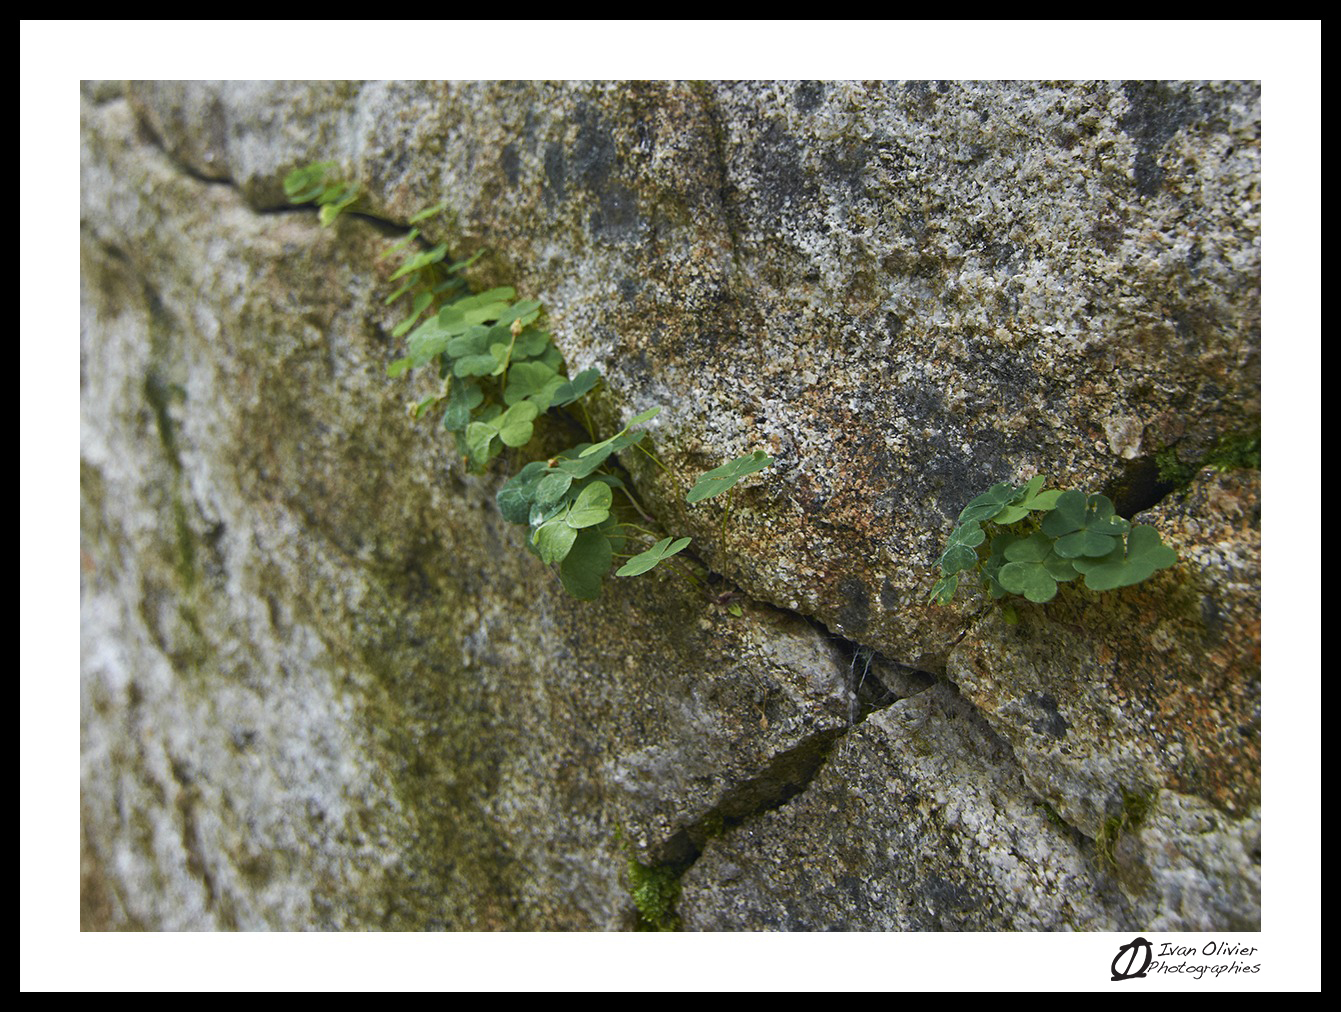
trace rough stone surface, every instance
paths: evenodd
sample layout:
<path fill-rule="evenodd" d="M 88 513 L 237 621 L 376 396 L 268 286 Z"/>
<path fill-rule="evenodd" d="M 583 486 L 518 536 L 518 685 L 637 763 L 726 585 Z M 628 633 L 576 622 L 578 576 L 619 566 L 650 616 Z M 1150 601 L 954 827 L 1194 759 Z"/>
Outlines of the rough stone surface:
<path fill-rule="evenodd" d="M 701 471 L 756 445 L 779 457 L 764 508 L 743 511 L 722 568 L 754 593 L 923 666 L 938 668 L 960 627 L 957 615 L 907 619 L 928 588 L 927 572 L 964 501 L 994 482 L 1041 472 L 1066 485 L 1119 486 L 1132 459 L 1168 450 L 1194 462 L 1221 436 L 1254 427 L 1259 413 L 1259 89 L 1244 84 L 781 84 L 363 85 L 139 85 L 131 91 L 137 107 L 195 172 L 234 179 L 253 201 L 278 207 L 283 170 L 318 157 L 343 159 L 374 193 L 378 212 L 397 219 L 445 198 L 456 213 L 459 245 L 492 251 L 493 269 L 548 306 L 572 362 L 601 366 L 625 418 L 650 402 L 675 408 L 662 421 L 667 462 L 676 471 Z M 700 535 L 712 529 L 705 511 L 688 511 L 654 474 L 641 475 L 663 512 Z"/>
<path fill-rule="evenodd" d="M 1205 798 L 1230 816 L 1249 817 L 1260 803 L 1260 481 L 1255 471 L 1221 475 L 1209 470 L 1189 489 L 1138 520 L 1155 523 L 1166 543 L 1178 545 L 1184 564 L 1138 586 L 1099 596 L 1069 588 L 1045 608 L 1020 607 L 1018 624 L 1009 626 L 993 611 L 952 652 L 947 674 L 1010 743 L 1036 791 L 1056 805 L 1062 816 L 1092 836 L 1121 805 L 1123 793 L 1141 795 L 1161 786 Z"/>
<path fill-rule="evenodd" d="M 88 927 L 272 927 L 619 928 L 634 924 L 626 858 L 683 870 L 683 923 L 692 928 L 1250 929 L 1259 917 L 1260 480 L 1255 472 L 1203 473 L 1171 497 L 1158 465 L 1194 468 L 1221 440 L 1252 437 L 1259 421 L 1259 87 L 1233 83 L 300 84 L 202 82 L 84 86 L 81 220 L 83 909 Z M 597 605 L 570 601 L 491 505 L 499 478 L 462 475 L 444 441 L 403 414 L 411 387 L 387 381 L 386 231 L 376 220 L 345 217 L 331 230 L 283 204 L 282 175 L 315 159 L 336 159 L 367 188 L 369 212 L 392 223 L 445 199 L 453 252 L 486 251 L 474 277 L 542 300 L 570 367 L 598 366 L 608 379 L 592 410 L 603 426 L 660 404 L 652 434 L 668 473 L 627 460 L 642 501 L 745 595 L 741 619 L 668 576 L 618 582 Z M 1116 498 L 1179 550 L 1180 565 L 1133 589 L 1018 607 L 1018 624 L 967 592 L 949 609 L 926 605 L 935 560 L 962 504 L 990 484 L 1037 474 Z M 724 545 L 716 502 L 687 508 L 680 493 L 702 470 L 758 446 L 778 463 L 741 486 Z"/>
<path fill-rule="evenodd" d="M 709 845 L 685 877 L 681 911 L 687 927 L 698 930 L 1026 930 L 1119 929 L 1137 923 L 1114 883 L 1072 832 L 1053 817 L 1023 782 L 1005 744 L 952 688 L 944 683 L 871 716 L 843 740 L 822 772 L 800 799 Z"/>
<path fill-rule="evenodd" d="M 453 474 L 442 442 L 418 438 L 383 373 L 384 340 L 366 322 L 373 283 L 358 272 L 379 247 L 377 232 L 356 220 L 336 235 L 321 232 L 309 215 L 255 216 L 229 188 L 204 186 L 137 144 L 126 107 L 100 112 L 103 133 L 86 146 L 85 184 L 99 217 L 86 228 L 84 384 L 84 806 L 126 923 L 167 927 L 615 927 L 628 915 L 618 837 L 651 862 L 711 812 L 746 813 L 803 775 L 850 715 L 844 663 L 831 642 L 800 618 L 759 604 L 739 621 L 663 579 L 640 581 L 592 606 L 570 600 L 495 513 L 495 483 Z"/>

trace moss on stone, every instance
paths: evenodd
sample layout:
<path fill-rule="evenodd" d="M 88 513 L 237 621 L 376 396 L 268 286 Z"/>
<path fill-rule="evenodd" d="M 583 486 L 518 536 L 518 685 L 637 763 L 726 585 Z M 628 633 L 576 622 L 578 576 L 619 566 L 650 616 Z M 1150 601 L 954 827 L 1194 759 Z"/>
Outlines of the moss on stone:
<path fill-rule="evenodd" d="M 1220 472 L 1239 469 L 1261 470 L 1260 427 L 1222 435 L 1208 453 L 1198 460 L 1190 463 L 1181 462 L 1174 447 L 1167 448 L 1156 455 L 1160 480 L 1179 487 L 1187 485 L 1203 468 L 1211 467 Z"/>
<path fill-rule="evenodd" d="M 684 871 L 683 867 L 659 865 L 645 865 L 630 856 L 628 860 L 628 873 L 631 895 L 638 912 L 637 931 L 678 931 L 681 926 L 680 919 L 674 908 L 681 891 L 680 878 Z"/>
<path fill-rule="evenodd" d="M 1122 794 L 1122 806 L 1119 812 L 1105 819 L 1095 839 L 1096 852 L 1100 863 L 1116 870 L 1118 866 L 1116 850 L 1122 838 L 1127 834 L 1139 828 L 1148 816 L 1154 805 L 1155 793 L 1132 793 L 1123 789 Z"/>
<path fill-rule="evenodd" d="M 1051 804 L 1045 801 L 1039 801 L 1036 805 L 1043 813 L 1050 823 L 1059 829 L 1069 832 L 1072 827 L 1070 827 Z"/>

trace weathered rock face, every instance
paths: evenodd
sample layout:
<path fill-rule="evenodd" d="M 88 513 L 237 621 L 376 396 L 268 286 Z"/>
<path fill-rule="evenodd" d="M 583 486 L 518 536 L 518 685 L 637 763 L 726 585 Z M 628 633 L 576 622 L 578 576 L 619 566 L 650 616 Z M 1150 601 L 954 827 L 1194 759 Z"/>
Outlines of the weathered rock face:
<path fill-rule="evenodd" d="M 1258 920 L 1259 545 L 1257 472 L 1203 473 L 1181 490 L 1166 478 L 1256 430 L 1258 414 L 1258 88 L 1253 85 L 869 85 L 804 83 L 719 85 L 139 84 L 85 89 L 82 179 L 83 783 L 86 923 L 101 927 L 619 928 L 635 924 L 627 858 L 681 877 L 680 918 L 690 928 L 1253 928 Z M 463 475 L 440 435 L 404 417 L 407 388 L 389 380 L 384 228 L 353 217 L 323 231 L 305 209 L 280 214 L 284 173 L 316 158 L 337 158 L 366 185 L 372 213 L 393 223 L 446 199 L 453 251 L 487 250 L 476 277 L 542 300 L 570 366 L 598 366 L 608 379 L 593 412 L 606 426 L 659 404 L 652 431 L 667 472 L 626 460 L 643 502 L 748 598 L 738 619 L 670 575 L 615 582 L 599 603 L 572 602 L 492 507 L 499 478 Z M 969 593 L 949 609 L 926 606 L 935 560 L 962 504 L 992 483 L 1034 475 L 1112 496 L 1159 528 L 1181 563 L 1136 588 L 1018 607 L 1018 623 Z M 742 486 L 723 545 L 717 505 L 684 506 L 680 491 L 701 471 L 758 446 L 778 465 Z"/>

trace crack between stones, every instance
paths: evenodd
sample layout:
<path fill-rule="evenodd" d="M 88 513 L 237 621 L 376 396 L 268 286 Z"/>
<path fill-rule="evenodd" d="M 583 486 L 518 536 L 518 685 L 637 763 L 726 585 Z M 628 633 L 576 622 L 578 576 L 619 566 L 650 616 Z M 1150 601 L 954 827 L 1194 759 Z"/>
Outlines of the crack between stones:
<path fill-rule="evenodd" d="M 132 102 L 123 94 L 118 100 L 128 102 L 136 123 L 146 139 L 179 171 L 185 176 L 202 184 L 214 186 L 222 185 L 238 190 L 237 182 L 228 175 L 217 177 L 209 176 L 171 151 L 153 123 L 144 117 Z"/>
<path fill-rule="evenodd" d="M 967 704 L 997 745 L 1008 758 L 1008 765 L 1018 776 L 1023 787 L 1033 797 L 1035 806 L 1043 812 L 1050 823 L 1093 861 L 1100 872 L 1104 871 L 1099 853 L 1099 841 L 1065 818 L 1047 797 L 1035 788 L 1027 775 L 1025 765 L 1018 756 L 1014 745 L 992 722 L 973 701 L 964 695 L 958 684 L 947 676 L 944 680 L 958 698 Z M 976 631 L 986 620 L 993 606 L 989 604 L 979 612 L 955 641 L 956 646 L 970 633 Z M 1125 911 L 1130 902 L 1119 889 L 1115 890 L 1109 889 L 1105 894 Z"/>
<path fill-rule="evenodd" d="M 190 164 L 175 158 L 163 148 L 165 154 L 180 168 L 185 175 L 203 185 L 212 186 L 225 186 L 241 192 L 236 182 L 230 176 L 214 177 L 208 176 Z"/>
<path fill-rule="evenodd" d="M 870 715 L 933 686 L 936 676 L 892 662 L 872 649 L 832 633 L 819 620 L 783 609 L 776 609 L 802 618 L 823 636 L 835 642 L 847 661 L 839 666 L 847 681 L 851 708 L 847 726 L 819 732 L 774 757 L 763 770 L 726 792 L 712 809 L 689 825 L 681 828 L 656 850 L 652 864 L 640 865 L 641 870 L 673 879 L 676 899 L 679 881 L 694 865 L 712 840 L 723 838 L 769 812 L 780 809 L 804 794 L 823 770 L 835 748 Z M 666 919 L 678 926 L 679 920 L 672 901 Z"/>
<path fill-rule="evenodd" d="M 285 204 L 268 207 L 256 206 L 246 199 L 238 182 L 229 175 L 214 177 L 208 176 L 170 150 L 153 125 L 139 114 L 132 105 L 135 121 L 144 132 L 149 142 L 179 171 L 188 178 L 207 186 L 224 186 L 234 190 L 245 207 L 255 214 L 262 215 L 296 214 L 311 215 L 319 214 L 319 208 L 309 204 L 290 205 Z M 352 209 L 344 212 L 347 216 L 362 219 L 379 227 L 400 235 L 408 234 L 412 226 L 381 217 L 369 211 Z M 421 245 L 427 245 L 421 239 Z"/>
<path fill-rule="evenodd" d="M 727 791 L 705 815 L 677 831 L 655 850 L 650 868 L 669 872 L 678 878 L 691 868 L 711 839 L 722 837 L 752 820 L 784 806 L 803 794 L 823 769 L 834 748 L 870 715 L 935 684 L 936 676 L 891 661 L 874 650 L 832 632 L 816 618 L 749 595 L 727 577 L 717 574 L 734 595 L 760 606 L 799 617 L 836 646 L 844 658 L 840 668 L 848 686 L 850 704 L 847 725 L 817 733 L 776 756 L 758 773 Z M 721 179 L 720 194 L 723 218 L 731 245 L 732 268 L 728 286 L 735 287 L 741 272 L 738 228 L 730 199 L 723 124 L 713 95 L 704 92 L 701 97 L 712 127 Z M 307 205 L 255 207 L 243 198 L 238 184 L 231 177 L 213 178 L 205 176 L 169 151 L 155 130 L 137 116 L 156 148 L 186 176 L 204 185 L 225 185 L 236 191 L 248 209 L 257 214 L 318 214 L 317 209 Z M 346 214 L 395 233 L 408 234 L 410 226 L 364 211 L 350 211 Z"/>

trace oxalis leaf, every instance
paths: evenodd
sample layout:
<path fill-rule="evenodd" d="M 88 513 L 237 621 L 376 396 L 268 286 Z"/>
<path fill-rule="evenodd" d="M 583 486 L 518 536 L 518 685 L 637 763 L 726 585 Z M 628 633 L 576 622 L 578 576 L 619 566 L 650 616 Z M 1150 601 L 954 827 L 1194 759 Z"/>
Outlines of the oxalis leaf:
<path fill-rule="evenodd" d="M 1024 596 L 1035 603 L 1044 603 L 1055 596 L 1058 583 L 1074 580 L 1078 575 L 1070 561 L 1055 555 L 1053 541 L 1039 531 L 1028 538 L 1016 539 L 1004 548 L 1004 556 L 1008 561 L 996 572 L 996 579 L 1006 591 Z"/>
<path fill-rule="evenodd" d="M 496 501 L 503 518 L 512 524 L 524 524 L 528 522 L 532 504 L 536 496 L 538 486 L 547 474 L 548 469 L 544 461 L 535 461 L 527 464 L 502 487 L 496 496 Z"/>
<path fill-rule="evenodd" d="M 408 340 L 409 353 L 405 358 L 392 363 L 387 374 L 394 377 L 401 374 L 406 368 L 415 369 L 425 364 L 445 350 L 452 337 L 452 333 L 441 326 L 437 316 L 432 316 L 416 327 L 410 334 Z"/>
<path fill-rule="evenodd" d="M 574 402 L 590 391 L 600 381 L 600 374 L 598 370 L 592 368 L 583 371 L 559 387 L 555 392 L 552 403 L 558 406 L 565 406 Z"/>
<path fill-rule="evenodd" d="M 774 464 L 774 459 L 761 450 L 756 450 L 707 472 L 701 476 L 686 497 L 686 501 L 691 504 L 716 496 L 728 490 L 744 477 Z"/>
<path fill-rule="evenodd" d="M 642 438 L 643 433 L 631 434 L 630 430 L 635 426 L 647 421 L 659 414 L 661 408 L 657 407 L 647 410 L 637 415 L 617 434 L 601 442 L 592 445 L 583 450 L 580 456 L 585 457 L 607 451 L 616 452 Z"/>
<path fill-rule="evenodd" d="M 613 560 L 613 551 L 609 539 L 598 530 L 589 528 L 578 532 L 569 552 L 559 565 L 559 573 L 562 584 L 570 595 L 581 600 L 594 600 L 600 596 L 603 576 L 608 572 Z"/>
<path fill-rule="evenodd" d="M 510 327 L 514 321 L 519 321 L 523 327 L 527 325 L 538 317 L 541 306 L 539 302 L 528 300 L 521 300 L 502 312 L 497 319 L 497 325 Z"/>
<path fill-rule="evenodd" d="M 975 548 L 985 540 L 985 534 L 976 520 L 956 527 L 951 536 L 949 545 L 939 561 L 942 573 L 946 577 L 977 566 L 979 559 Z"/>
<path fill-rule="evenodd" d="M 976 521 L 980 522 L 991 520 L 1016 498 L 1020 490 L 1010 483 L 998 483 L 986 492 L 974 497 L 961 512 L 958 518 L 960 525 Z"/>
<path fill-rule="evenodd" d="M 610 486 L 601 482 L 594 482 L 584 488 L 563 520 L 569 527 L 580 529 L 597 525 L 608 518 L 612 501 L 612 492 Z"/>
<path fill-rule="evenodd" d="M 997 579 L 1001 586 L 1008 592 L 1021 595 L 1036 603 L 1045 603 L 1053 598 L 1057 591 L 1057 581 L 1043 566 L 1031 563 L 1010 562 L 1000 568 L 997 574 Z"/>
<path fill-rule="evenodd" d="M 392 274 L 389 280 L 394 281 L 409 274 L 417 271 L 430 264 L 439 262 L 445 257 L 447 249 L 446 244 L 440 244 L 431 250 L 419 253 L 412 257 L 403 264 Z"/>
<path fill-rule="evenodd" d="M 551 338 L 547 332 L 527 327 L 517 338 L 514 346 L 513 355 L 514 360 L 523 360 L 536 357 L 544 353 L 550 344 Z"/>
<path fill-rule="evenodd" d="M 472 326 L 496 320 L 507 311 L 509 303 L 515 296 L 515 290 L 509 287 L 501 287 L 461 299 L 443 308 L 438 317 L 443 327 L 460 333 Z"/>
<path fill-rule="evenodd" d="M 470 422 L 465 431 L 465 444 L 472 468 L 482 472 L 484 465 L 497 454 L 493 450 L 493 442 L 498 435 L 497 429 L 487 422 Z"/>
<path fill-rule="evenodd" d="M 957 589 L 960 575 L 956 573 L 950 576 L 943 577 L 934 584 L 929 598 L 940 605 L 948 604 L 953 597 Z"/>
<path fill-rule="evenodd" d="M 576 541 L 578 530 L 564 522 L 565 514 L 561 514 L 541 524 L 535 531 L 532 537 L 532 542 L 536 547 L 541 559 L 547 564 L 559 563 L 566 557 Z"/>
<path fill-rule="evenodd" d="M 1173 549 L 1163 544 L 1158 531 L 1153 527 L 1141 524 L 1130 531 L 1125 550 L 1118 548 L 1105 558 L 1078 558 L 1073 561 L 1074 568 L 1084 574 L 1086 587 L 1095 591 L 1103 591 L 1140 583 L 1159 570 L 1170 567 L 1176 563 L 1177 557 Z"/>
<path fill-rule="evenodd" d="M 1100 495 L 1085 497 L 1081 492 L 1069 491 L 1059 497 L 1054 509 L 1043 522 L 1042 532 L 1056 540 L 1055 553 L 1064 558 L 1090 557 L 1094 558 L 1106 556 L 1120 546 L 1122 537 L 1130 530 L 1130 522 L 1116 516 L 1113 504 L 1107 497 Z"/>
<path fill-rule="evenodd" d="M 444 347 L 448 358 L 457 359 L 471 355 L 486 354 L 494 338 L 493 328 L 483 324 L 474 324 L 450 339 Z M 440 316 L 434 319 L 435 326 L 445 333 L 452 333 L 440 323 Z M 503 331 L 497 336 L 502 337 Z"/>
<path fill-rule="evenodd" d="M 1116 515 L 1112 502 L 1101 494 L 1088 496 L 1078 491 L 1044 490 L 1045 479 L 1039 475 L 1020 487 L 1001 482 L 970 500 L 937 563 L 941 573 L 931 589 L 930 600 L 944 605 L 953 598 L 963 572 L 976 569 L 984 587 L 996 599 L 1015 593 L 1039 604 L 1055 597 L 1059 584 L 1084 577 L 1087 589 L 1101 591 L 1138 583 L 1176 561 L 1174 550 L 1163 544 L 1154 528 L 1131 528 L 1130 522 Z M 990 534 L 979 527 L 990 523 L 995 531 L 1009 524 L 1012 529 L 995 534 L 985 557 L 980 557 L 981 545 Z"/>
<path fill-rule="evenodd" d="M 639 575 L 656 567 L 659 563 L 681 551 L 691 543 L 691 538 L 685 537 L 677 540 L 667 537 L 652 547 L 628 560 L 615 574 L 618 577 Z"/>
<path fill-rule="evenodd" d="M 1061 490 L 1041 490 L 1046 478 L 1042 476 L 1035 476 L 1019 492 L 1016 498 L 992 518 L 992 522 L 1003 525 L 1014 524 L 1034 511 L 1049 511 L 1055 508 L 1058 499 L 1062 493 Z"/>
<path fill-rule="evenodd" d="M 586 477 L 602 465 L 614 451 L 612 446 L 606 445 L 589 455 L 583 453 L 585 445 L 565 452 L 556 464 L 557 469 L 576 478 Z"/>
<path fill-rule="evenodd" d="M 440 213 L 447 208 L 446 201 L 424 209 L 418 212 L 409 219 L 409 224 L 413 225 L 423 221 Z"/>
<path fill-rule="evenodd" d="M 556 392 L 566 381 L 546 364 L 538 362 L 520 362 L 513 365 L 508 373 L 506 390 L 504 396 L 505 403 L 511 405 L 525 399 L 531 400 L 543 411 L 548 409 Z"/>
<path fill-rule="evenodd" d="M 293 170 L 285 177 L 283 185 L 286 194 L 293 203 L 306 203 L 318 196 L 325 187 L 324 180 L 328 171 L 336 167 L 334 160 L 314 163 Z"/>
<path fill-rule="evenodd" d="M 539 413 L 532 402 L 522 401 L 493 418 L 470 422 L 466 428 L 466 443 L 473 462 L 481 467 L 499 451 L 493 448 L 493 440 L 498 438 L 505 446 L 516 447 L 524 445 L 531 439 L 534 429 L 533 421 Z"/>
<path fill-rule="evenodd" d="M 402 337 L 408 332 L 431 302 L 433 296 L 428 292 L 422 292 L 413 300 L 411 315 L 393 328 L 392 336 L 396 338 Z"/>
<path fill-rule="evenodd" d="M 510 407 L 497 421 L 499 437 L 504 444 L 511 447 L 523 446 L 531 439 L 534 430 L 533 421 L 540 414 L 535 404 L 523 401 Z"/>
<path fill-rule="evenodd" d="M 535 503 L 543 508 L 549 508 L 561 502 L 571 486 L 574 479 L 572 475 L 561 471 L 555 471 L 548 474 L 536 485 L 534 499 Z"/>
<path fill-rule="evenodd" d="M 449 431 L 464 431 L 470 422 L 471 412 L 484 401 L 484 392 L 471 380 L 453 380 L 442 426 Z"/>

